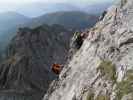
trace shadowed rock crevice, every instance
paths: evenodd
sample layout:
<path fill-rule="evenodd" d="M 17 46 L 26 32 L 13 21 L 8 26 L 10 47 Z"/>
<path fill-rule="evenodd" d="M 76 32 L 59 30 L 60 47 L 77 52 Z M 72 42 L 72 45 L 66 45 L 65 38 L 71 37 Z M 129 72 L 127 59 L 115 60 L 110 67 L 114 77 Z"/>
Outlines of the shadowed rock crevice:
<path fill-rule="evenodd" d="M 124 42 L 120 43 L 120 47 L 125 46 L 123 45 L 128 45 L 132 43 L 133 43 L 133 38 L 130 38 Z"/>

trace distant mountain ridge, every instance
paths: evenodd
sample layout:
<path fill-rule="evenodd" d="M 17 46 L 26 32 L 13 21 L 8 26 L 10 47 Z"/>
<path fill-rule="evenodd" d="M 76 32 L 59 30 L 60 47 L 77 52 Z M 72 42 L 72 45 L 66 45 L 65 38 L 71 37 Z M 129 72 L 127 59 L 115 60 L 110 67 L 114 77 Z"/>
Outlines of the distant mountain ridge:
<path fill-rule="evenodd" d="M 40 16 L 44 14 L 57 12 L 64 11 L 78 11 L 81 9 L 79 7 L 71 4 L 65 3 L 50 3 L 52 4 L 46 3 L 37 3 L 39 2 L 35 3 L 27 4 L 21 6 L 17 8 L 16 12 L 20 13 L 24 15 L 32 17 L 36 17 Z"/>
<path fill-rule="evenodd" d="M 78 4 L 74 3 L 73 4 L 69 3 L 49 3 L 37 2 L 35 3 L 31 3 L 19 6 L 15 11 L 24 15 L 32 17 L 36 17 L 40 16 L 44 14 L 57 12 L 64 11 L 76 11 L 87 12 L 89 14 L 99 14 L 101 13 L 109 7 L 112 3 L 106 3 L 108 2 L 92 4 L 86 3 L 87 4 L 83 3 Z"/>
<path fill-rule="evenodd" d="M 14 12 L 6 12 L 4 13 L 0 13 L 0 36 L 2 36 L 6 34 L 6 32 L 11 32 L 8 30 L 12 30 L 10 29 L 18 27 L 20 26 L 26 22 L 30 20 L 30 18 L 18 13 Z"/>
<path fill-rule="evenodd" d="M 4 13 L 0 13 L 0 45 L 1 43 L 0 48 L 0 52 L 4 51 L 3 50 L 10 40 L 15 34 L 14 34 L 19 26 L 30 20 L 30 18 L 15 12 L 6 12 Z"/>
<path fill-rule="evenodd" d="M 0 13 L 0 30 L 3 30 L 3 32 L 6 28 L 6 30 L 13 27 L 17 26 L 26 22 L 27 22 L 30 18 L 27 17 L 18 13 L 14 12 L 6 12 L 4 13 Z"/>
<path fill-rule="evenodd" d="M 98 20 L 99 15 L 90 14 L 84 13 L 86 12 L 76 11 L 60 11 L 62 12 L 58 12 L 45 14 L 39 17 L 33 19 L 29 22 L 24 25 L 26 26 L 35 27 L 43 24 L 44 23 L 50 25 L 57 24 L 62 25 L 67 28 L 70 29 L 76 29 L 78 30 L 93 26 Z"/>

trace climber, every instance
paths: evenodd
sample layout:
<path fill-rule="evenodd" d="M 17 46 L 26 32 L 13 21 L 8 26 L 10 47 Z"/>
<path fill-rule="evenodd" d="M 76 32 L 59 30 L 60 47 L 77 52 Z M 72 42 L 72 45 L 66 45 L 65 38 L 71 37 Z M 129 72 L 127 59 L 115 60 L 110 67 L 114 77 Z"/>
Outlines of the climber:
<path fill-rule="evenodd" d="M 52 66 L 52 70 L 55 74 L 59 75 L 61 71 L 63 66 L 59 64 L 53 64 Z"/>
<path fill-rule="evenodd" d="M 74 44 L 77 49 L 79 49 L 83 43 L 84 39 L 88 36 L 84 33 L 75 32 L 74 35 Z"/>
<path fill-rule="evenodd" d="M 100 21 L 103 20 L 103 19 L 107 13 L 107 11 L 104 11 L 100 17 L 99 19 Z"/>

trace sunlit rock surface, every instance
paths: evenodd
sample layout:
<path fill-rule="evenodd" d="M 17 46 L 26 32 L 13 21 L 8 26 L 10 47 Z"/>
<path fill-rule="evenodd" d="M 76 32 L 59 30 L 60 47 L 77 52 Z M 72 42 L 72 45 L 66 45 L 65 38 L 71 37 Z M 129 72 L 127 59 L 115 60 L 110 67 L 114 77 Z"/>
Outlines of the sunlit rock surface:
<path fill-rule="evenodd" d="M 133 100 L 133 90 L 132 86 L 133 78 L 133 1 L 131 0 L 121 0 L 120 2 L 114 5 L 108 9 L 107 13 L 104 18 L 97 23 L 89 32 L 87 32 L 88 36 L 86 40 L 84 42 L 80 50 L 78 50 L 69 63 L 63 70 L 58 81 L 54 81 L 51 85 L 48 91 L 45 95 L 43 100 Z"/>

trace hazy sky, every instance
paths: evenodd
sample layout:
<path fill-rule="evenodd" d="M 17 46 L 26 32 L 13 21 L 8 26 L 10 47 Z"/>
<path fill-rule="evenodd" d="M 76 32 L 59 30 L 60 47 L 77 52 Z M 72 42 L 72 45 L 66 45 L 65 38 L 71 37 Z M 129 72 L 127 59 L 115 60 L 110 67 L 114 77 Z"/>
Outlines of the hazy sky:
<path fill-rule="evenodd" d="M 27 6 L 26 5 L 32 4 L 36 5 L 35 4 L 39 3 L 43 4 L 44 3 L 63 3 L 76 4 L 74 5 L 78 4 L 76 5 L 81 6 L 81 4 L 85 4 L 89 5 L 90 4 L 101 3 L 105 3 L 115 1 L 113 0 L 0 0 L 0 13 L 10 11 L 15 11 L 21 8 L 22 9 L 23 8 L 24 9 L 28 9 L 26 8 Z"/>
<path fill-rule="evenodd" d="M 69 2 L 76 3 L 91 3 L 104 2 L 110 2 L 114 0 L 0 0 L 0 7 L 2 5 L 3 7 L 3 4 L 6 5 L 4 4 L 8 5 L 6 4 L 11 5 L 22 4 L 34 2 L 46 2 L 50 3 L 57 2 L 57 3 L 62 2 L 66 2 L 71 3 Z"/>

